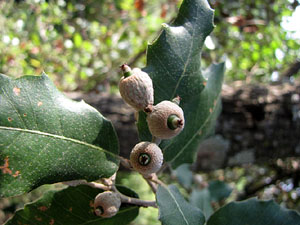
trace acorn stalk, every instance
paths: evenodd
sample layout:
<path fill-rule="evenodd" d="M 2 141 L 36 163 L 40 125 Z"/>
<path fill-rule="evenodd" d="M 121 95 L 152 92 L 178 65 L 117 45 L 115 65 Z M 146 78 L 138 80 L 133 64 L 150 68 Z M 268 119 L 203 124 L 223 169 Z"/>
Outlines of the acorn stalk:
<path fill-rule="evenodd" d="M 130 76 L 131 74 L 132 76 L 132 71 L 130 67 L 126 64 L 124 64 L 121 66 L 121 70 L 123 71 L 123 76 L 126 78 Z"/>

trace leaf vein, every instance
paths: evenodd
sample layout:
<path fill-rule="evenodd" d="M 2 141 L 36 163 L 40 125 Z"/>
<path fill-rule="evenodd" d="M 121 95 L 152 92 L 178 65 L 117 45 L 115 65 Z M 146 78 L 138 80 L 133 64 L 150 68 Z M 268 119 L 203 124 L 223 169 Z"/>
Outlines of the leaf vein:
<path fill-rule="evenodd" d="M 189 43 L 191 43 L 189 47 L 189 52 L 188 57 L 184 65 L 184 68 L 176 85 L 170 100 L 174 98 L 176 94 L 178 88 L 183 78 L 185 73 L 186 73 L 187 65 L 188 67 L 191 58 L 192 48 L 193 50 L 192 46 L 194 45 L 195 27 L 196 26 L 193 26 L 191 38 L 193 40 Z M 197 11 L 197 15 L 198 13 L 199 8 L 197 4 L 196 3 Z"/>
<path fill-rule="evenodd" d="M 39 128 L 37 121 L 37 119 L 34 111 L 33 104 L 30 97 L 29 97 L 27 92 L 25 92 L 26 94 L 26 96 L 29 102 L 31 107 L 34 120 L 36 125 L 36 129 L 38 130 Z"/>
<path fill-rule="evenodd" d="M 61 122 L 61 118 L 62 117 L 58 116 L 58 119 L 60 126 L 61 135 L 64 135 L 62 121 Z M 50 97 L 52 101 L 52 105 L 56 105 L 56 102 L 55 104 L 56 101 L 54 101 L 53 96 L 50 94 L 49 95 L 49 97 Z M 50 93 L 51 93 L 50 89 L 49 89 L 48 85 L 45 85 L 45 86 L 48 91 Z"/>
<path fill-rule="evenodd" d="M 178 209 L 184 220 L 187 225 L 189 224 L 187 220 L 184 215 L 184 214 L 176 200 L 176 198 L 174 197 L 172 192 L 167 188 L 166 188 L 170 195 L 174 201 L 176 205 L 176 206 Z"/>
<path fill-rule="evenodd" d="M 58 139 L 65 141 L 73 142 L 73 143 L 81 145 L 95 149 L 111 155 L 119 159 L 119 156 L 113 153 L 102 148 L 85 142 L 78 140 L 62 136 L 48 133 L 43 132 L 34 130 L 22 129 L 23 128 L 6 127 L 0 126 L 0 130 L 5 130 L 17 132 L 21 132 L 33 134 L 43 136 L 50 137 Z"/>
<path fill-rule="evenodd" d="M 163 63 L 159 57 L 155 52 L 154 50 L 153 53 L 154 57 L 155 57 L 166 72 L 167 76 L 168 74 L 169 76 L 172 80 L 176 81 L 176 78 L 175 80 L 173 75 L 172 77 L 172 75 Z"/>
<path fill-rule="evenodd" d="M 72 213 L 58 201 L 54 198 L 53 201 L 53 203 L 57 204 L 57 205 L 63 209 L 63 210 L 69 214 L 70 214 L 75 217 L 83 221 L 85 221 L 85 219 L 79 216 L 74 213 Z"/>

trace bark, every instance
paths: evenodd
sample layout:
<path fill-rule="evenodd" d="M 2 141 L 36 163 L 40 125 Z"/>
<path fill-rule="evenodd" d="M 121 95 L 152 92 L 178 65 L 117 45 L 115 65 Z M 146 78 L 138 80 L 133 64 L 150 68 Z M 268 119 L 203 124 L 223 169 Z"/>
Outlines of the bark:
<path fill-rule="evenodd" d="M 300 86 L 287 84 L 288 83 L 275 86 L 243 85 L 236 82 L 234 86 L 228 86 L 224 85 L 222 94 L 223 102 L 223 109 L 218 121 L 216 132 L 217 136 L 211 138 L 205 141 L 199 148 L 197 164 L 197 168 L 208 170 L 249 163 L 254 163 L 267 162 L 272 159 L 283 158 L 294 156 L 300 156 Z"/>

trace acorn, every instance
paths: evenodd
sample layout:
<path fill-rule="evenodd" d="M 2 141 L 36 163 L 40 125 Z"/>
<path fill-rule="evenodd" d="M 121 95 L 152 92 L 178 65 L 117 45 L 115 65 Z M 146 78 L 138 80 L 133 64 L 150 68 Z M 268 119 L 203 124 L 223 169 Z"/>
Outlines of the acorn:
<path fill-rule="evenodd" d="M 133 168 L 140 173 L 144 175 L 149 175 L 153 173 L 155 173 L 161 168 L 163 161 L 163 155 L 161 149 L 155 143 L 147 142 L 141 142 L 137 144 L 136 144 L 134 148 L 132 150 L 130 156 L 130 162 Z"/>
<path fill-rule="evenodd" d="M 105 192 L 100 193 L 95 197 L 94 204 L 94 211 L 96 215 L 105 218 L 109 218 L 114 216 L 118 213 L 121 203 L 121 199 L 119 195 L 117 193 L 109 191 L 105 191 Z"/>
<path fill-rule="evenodd" d="M 178 97 L 174 99 L 173 98 L 173 102 L 169 101 L 163 101 L 156 105 L 152 107 L 152 112 L 147 115 L 147 121 L 150 132 L 152 135 L 160 139 L 169 139 L 174 137 L 180 133 L 183 130 L 185 121 L 184 118 L 184 113 L 181 107 L 179 107 L 179 97 Z"/>
<path fill-rule="evenodd" d="M 125 102 L 131 106 L 137 111 L 143 110 L 147 112 L 151 109 L 154 101 L 153 86 L 152 81 L 148 74 L 144 72 L 138 68 L 131 69 L 128 65 L 125 64 L 121 66 L 124 76 L 121 79 L 119 83 L 119 90 L 122 97 Z"/>

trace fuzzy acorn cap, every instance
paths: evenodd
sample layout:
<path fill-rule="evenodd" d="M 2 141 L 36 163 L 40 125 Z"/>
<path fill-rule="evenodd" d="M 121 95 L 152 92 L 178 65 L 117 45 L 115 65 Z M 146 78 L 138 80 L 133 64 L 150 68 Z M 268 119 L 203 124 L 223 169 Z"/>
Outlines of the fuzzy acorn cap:
<path fill-rule="evenodd" d="M 105 218 L 109 218 L 115 216 L 118 212 L 121 204 L 121 200 L 119 195 L 117 193 L 109 191 L 105 191 L 105 192 L 100 193 L 95 197 L 94 204 L 94 210 L 96 215 Z"/>
<path fill-rule="evenodd" d="M 143 72 L 141 69 L 137 68 L 132 69 L 126 65 L 122 65 L 121 67 L 123 71 L 124 75 L 121 79 L 119 83 L 119 90 L 123 100 L 137 111 L 143 110 L 150 105 L 152 107 L 154 100 L 154 94 L 152 80 L 147 73 Z"/>
<path fill-rule="evenodd" d="M 151 113 L 147 115 L 147 121 L 149 129 L 152 135 L 158 138 L 163 139 L 169 139 L 177 135 L 183 130 L 185 121 L 184 118 L 184 113 L 182 109 L 178 105 L 173 102 L 169 101 L 163 101 L 158 104 L 154 106 Z"/>
<path fill-rule="evenodd" d="M 163 155 L 161 150 L 155 143 L 147 142 L 141 142 L 137 144 L 136 144 L 134 148 L 132 150 L 130 156 L 130 162 L 133 168 L 137 171 L 144 175 L 149 175 L 153 173 L 155 173 L 161 168 L 163 161 Z"/>

